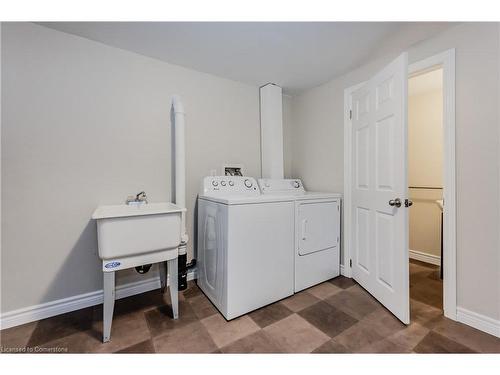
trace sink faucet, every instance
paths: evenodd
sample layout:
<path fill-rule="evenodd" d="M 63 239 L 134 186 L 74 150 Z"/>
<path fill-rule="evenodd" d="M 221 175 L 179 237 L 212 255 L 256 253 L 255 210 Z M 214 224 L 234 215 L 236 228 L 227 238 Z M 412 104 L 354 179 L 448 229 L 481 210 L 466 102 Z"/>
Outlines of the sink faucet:
<path fill-rule="evenodd" d="M 128 196 L 126 202 L 127 205 L 134 204 L 146 204 L 148 203 L 146 193 L 143 191 L 139 193 L 134 197 L 135 196 Z"/>

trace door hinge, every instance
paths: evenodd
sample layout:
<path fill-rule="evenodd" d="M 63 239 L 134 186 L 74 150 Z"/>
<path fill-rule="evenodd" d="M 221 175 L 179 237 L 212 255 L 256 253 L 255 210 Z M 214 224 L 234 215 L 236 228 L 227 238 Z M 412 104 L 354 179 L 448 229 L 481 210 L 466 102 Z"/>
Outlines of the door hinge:
<path fill-rule="evenodd" d="M 352 269 L 352 259 L 350 259 L 349 261 L 349 265 Z"/>
<path fill-rule="evenodd" d="M 352 110 L 349 110 L 349 119 L 353 120 L 352 119 Z"/>

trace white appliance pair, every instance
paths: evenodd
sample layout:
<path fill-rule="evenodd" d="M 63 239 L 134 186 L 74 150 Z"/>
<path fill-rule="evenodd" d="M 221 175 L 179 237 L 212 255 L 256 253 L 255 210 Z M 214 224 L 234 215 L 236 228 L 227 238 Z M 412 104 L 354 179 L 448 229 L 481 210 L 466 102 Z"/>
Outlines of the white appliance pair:
<path fill-rule="evenodd" d="M 222 176 L 212 176 L 204 178 L 198 202 L 198 285 L 224 316 L 229 320 L 289 296 L 298 291 L 339 275 L 340 195 L 327 193 L 306 193 L 300 180 L 261 180 L 262 193 L 255 179 L 250 177 Z"/>

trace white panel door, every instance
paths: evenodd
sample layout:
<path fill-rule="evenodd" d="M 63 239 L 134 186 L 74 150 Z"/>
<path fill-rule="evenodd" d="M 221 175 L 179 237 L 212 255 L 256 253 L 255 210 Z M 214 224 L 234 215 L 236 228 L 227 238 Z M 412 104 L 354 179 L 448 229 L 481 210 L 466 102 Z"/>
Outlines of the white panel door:
<path fill-rule="evenodd" d="M 351 237 L 353 242 L 351 258 L 353 276 L 359 284 L 369 292 L 404 323 L 409 324 L 409 273 L 408 250 L 408 209 L 404 206 L 407 195 L 407 54 L 404 53 L 372 78 L 352 96 L 352 227 Z"/>

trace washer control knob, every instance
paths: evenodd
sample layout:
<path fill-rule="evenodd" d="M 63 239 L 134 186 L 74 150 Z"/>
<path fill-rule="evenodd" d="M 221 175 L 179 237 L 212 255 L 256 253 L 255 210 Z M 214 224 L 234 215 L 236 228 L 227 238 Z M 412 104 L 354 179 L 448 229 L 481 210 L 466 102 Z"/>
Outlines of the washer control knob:
<path fill-rule="evenodd" d="M 218 182 L 214 180 L 213 179 L 212 184 L 214 187 L 218 186 Z"/>
<path fill-rule="evenodd" d="M 296 180 L 295 179 L 292 183 L 292 186 L 295 188 L 299 188 L 300 186 L 300 182 Z"/>
<path fill-rule="evenodd" d="M 221 186 L 226 186 L 226 181 L 223 180 L 220 182 Z"/>
<path fill-rule="evenodd" d="M 245 179 L 244 184 L 247 188 L 251 188 L 253 184 L 251 180 L 247 179 Z"/>
<path fill-rule="evenodd" d="M 234 186 L 234 183 L 231 179 L 229 182 L 229 186 Z"/>

